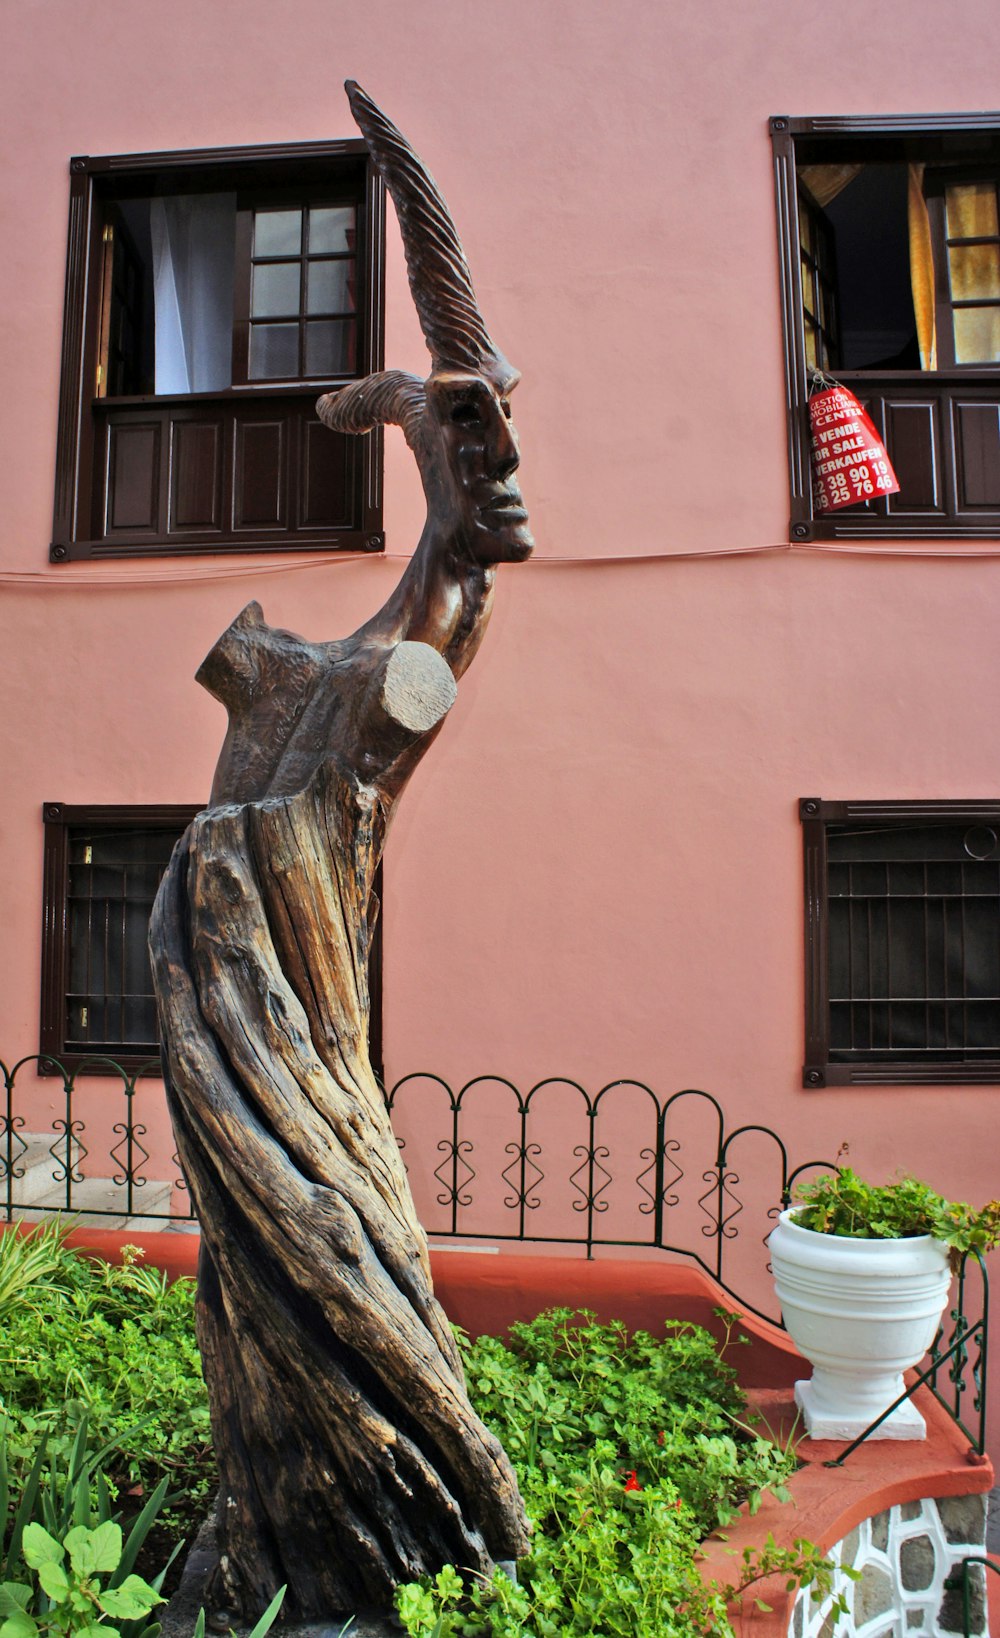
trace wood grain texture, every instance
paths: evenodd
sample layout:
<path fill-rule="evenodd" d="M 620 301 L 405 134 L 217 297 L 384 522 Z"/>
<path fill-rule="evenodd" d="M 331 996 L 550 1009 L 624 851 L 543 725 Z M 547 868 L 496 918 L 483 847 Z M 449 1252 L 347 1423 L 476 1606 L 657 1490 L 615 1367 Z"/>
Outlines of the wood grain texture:
<path fill-rule="evenodd" d="M 318 643 L 268 626 L 257 604 L 245 608 L 211 650 L 197 677 L 228 709 L 229 724 L 208 807 L 185 832 L 164 878 L 151 920 L 150 947 L 161 1021 L 165 1081 L 180 1157 L 203 1231 L 196 1314 L 221 1474 L 215 1604 L 251 1617 L 287 1582 L 286 1617 L 320 1618 L 389 1608 L 396 1583 L 451 1562 L 478 1574 L 527 1547 L 523 1508 L 507 1456 L 471 1409 L 450 1328 L 433 1292 L 427 1248 L 368 1049 L 368 953 L 375 917 L 374 878 L 395 801 L 442 724 L 487 627 L 498 562 L 524 559 L 532 545 L 515 473 L 519 456 L 507 398 L 517 376 L 494 349 L 487 373 L 463 372 L 445 360 L 416 393 L 377 389 L 363 416 L 347 399 L 341 431 L 373 426 L 371 403 L 406 416 L 428 502 L 427 523 L 405 575 L 381 611 L 348 638 Z M 413 230 L 403 221 L 404 244 L 411 259 Z M 320 410 L 337 427 L 336 400 Z"/>
<path fill-rule="evenodd" d="M 222 1476 L 220 1597 L 232 1607 L 256 1610 L 287 1580 L 291 1608 L 308 1617 L 388 1604 L 395 1583 L 448 1560 L 481 1570 L 524 1549 L 523 1526 L 514 1478 L 498 1445 L 470 1410 L 448 1324 L 433 1295 L 427 1252 L 382 1097 L 366 1059 L 367 896 L 382 837 L 378 794 L 329 767 L 296 796 L 208 811 L 193 823 L 172 864 L 153 927 L 158 989 L 165 1009 L 168 1094 L 183 1163 L 202 1225 L 198 1325 Z"/>

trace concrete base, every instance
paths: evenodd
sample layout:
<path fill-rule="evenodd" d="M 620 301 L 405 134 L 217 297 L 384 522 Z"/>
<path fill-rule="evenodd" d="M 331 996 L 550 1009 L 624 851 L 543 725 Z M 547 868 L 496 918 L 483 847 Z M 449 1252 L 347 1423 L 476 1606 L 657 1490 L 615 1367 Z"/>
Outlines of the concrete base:
<path fill-rule="evenodd" d="M 872 1417 L 852 1418 L 848 1416 L 831 1415 L 816 1405 L 815 1391 L 811 1380 L 800 1380 L 795 1383 L 795 1402 L 801 1411 L 807 1432 L 811 1438 L 818 1440 L 850 1441 L 862 1434 L 871 1423 Z M 869 1436 L 873 1440 L 926 1440 L 926 1422 L 912 1400 L 906 1400 Z"/>

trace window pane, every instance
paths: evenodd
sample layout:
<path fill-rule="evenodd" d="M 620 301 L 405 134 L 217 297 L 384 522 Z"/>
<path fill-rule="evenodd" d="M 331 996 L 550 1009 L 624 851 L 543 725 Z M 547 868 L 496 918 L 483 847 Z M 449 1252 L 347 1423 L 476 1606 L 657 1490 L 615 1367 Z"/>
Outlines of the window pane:
<path fill-rule="evenodd" d="M 952 299 L 957 300 L 979 299 L 1000 296 L 1000 242 L 982 245 L 953 246 L 949 250 L 949 264 Z"/>
<path fill-rule="evenodd" d="M 832 292 L 828 287 L 822 284 L 820 288 L 821 304 L 821 320 L 832 341 L 836 339 L 836 308 Z"/>
<path fill-rule="evenodd" d="M 801 199 L 798 203 L 798 216 L 800 245 L 803 250 L 811 250 L 812 240 L 812 226 L 809 214 Z"/>
<path fill-rule="evenodd" d="M 949 186 L 945 190 L 948 236 L 960 238 L 997 235 L 1000 230 L 998 223 L 996 185 L 992 180 Z"/>
<path fill-rule="evenodd" d="M 249 376 L 252 380 L 295 378 L 299 373 L 298 350 L 298 323 L 286 324 L 255 324 L 251 326 L 250 341 Z"/>
<path fill-rule="evenodd" d="M 307 264 L 307 313 L 351 312 L 355 311 L 355 262 L 351 259 L 332 261 L 312 261 Z"/>
<path fill-rule="evenodd" d="M 287 210 L 259 210 L 254 213 L 254 256 L 298 255 L 301 251 L 302 229 L 302 210 Z"/>
<path fill-rule="evenodd" d="M 813 279 L 813 271 L 810 263 L 803 259 L 801 265 L 802 296 L 804 307 L 813 317 L 817 316 Z"/>
<path fill-rule="evenodd" d="M 298 315 L 300 302 L 300 261 L 257 264 L 253 270 L 253 287 L 251 311 L 253 317 Z"/>
<path fill-rule="evenodd" d="M 353 206 L 312 208 L 309 213 L 309 250 L 311 254 L 354 250 L 356 244 L 355 211 Z"/>
<path fill-rule="evenodd" d="M 316 321 L 306 324 L 306 374 L 310 376 L 338 375 L 352 372 L 355 367 L 355 326 L 353 320 L 339 321 Z"/>
<path fill-rule="evenodd" d="M 818 363 L 815 328 L 806 321 L 804 328 L 805 354 L 807 364 L 812 367 L 816 367 Z"/>
<path fill-rule="evenodd" d="M 955 358 L 959 364 L 1000 362 L 1000 307 L 960 309 L 954 312 Z"/>

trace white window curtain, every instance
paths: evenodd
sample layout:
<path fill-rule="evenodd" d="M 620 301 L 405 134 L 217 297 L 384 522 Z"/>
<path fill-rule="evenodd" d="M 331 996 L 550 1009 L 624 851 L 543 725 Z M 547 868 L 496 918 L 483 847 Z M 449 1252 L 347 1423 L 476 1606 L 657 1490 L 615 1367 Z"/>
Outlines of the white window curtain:
<path fill-rule="evenodd" d="M 232 384 L 232 347 L 236 204 L 235 192 L 154 198 L 149 206 L 153 256 L 156 395 L 218 391 Z"/>

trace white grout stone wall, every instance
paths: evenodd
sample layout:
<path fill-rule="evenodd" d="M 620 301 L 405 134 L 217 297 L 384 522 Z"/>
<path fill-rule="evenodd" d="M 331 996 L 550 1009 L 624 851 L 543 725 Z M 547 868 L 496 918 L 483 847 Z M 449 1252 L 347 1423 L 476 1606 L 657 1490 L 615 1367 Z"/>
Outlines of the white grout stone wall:
<path fill-rule="evenodd" d="M 829 1556 L 837 1563 L 860 1571 L 859 1581 L 838 1572 L 831 1597 L 813 1604 L 807 1589 L 798 1596 L 789 1629 L 789 1638 L 952 1638 L 963 1633 L 962 1591 L 946 1589 L 944 1584 L 966 1555 L 984 1555 L 987 1497 L 978 1494 L 903 1503 L 868 1519 L 834 1547 Z M 987 1634 L 984 1568 L 973 1567 L 970 1633 L 980 1638 Z M 832 1597 L 844 1591 L 849 1613 L 839 1617 L 829 1611 Z"/>

